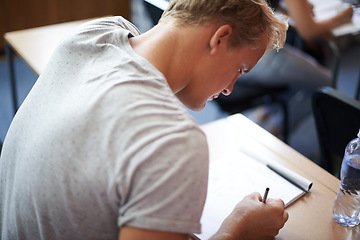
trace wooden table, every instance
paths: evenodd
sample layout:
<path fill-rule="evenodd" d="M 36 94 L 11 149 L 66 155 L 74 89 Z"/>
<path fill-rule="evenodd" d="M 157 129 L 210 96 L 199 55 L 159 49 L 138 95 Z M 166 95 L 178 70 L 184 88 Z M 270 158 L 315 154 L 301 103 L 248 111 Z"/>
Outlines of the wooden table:
<path fill-rule="evenodd" d="M 310 194 L 307 194 L 288 207 L 289 216 L 289 220 L 276 238 L 277 239 L 295 240 L 302 239 L 306 240 L 313 239 L 335 240 L 344 239 L 360 239 L 360 227 L 348 228 L 336 223 L 332 216 L 332 206 L 340 184 L 339 180 L 299 153 L 241 114 L 237 114 L 232 116 L 203 125 L 202 128 L 205 132 L 208 139 L 210 154 L 210 161 L 216 161 L 222 157 L 226 152 L 238 149 L 255 158 L 265 158 L 269 161 L 275 161 L 300 174 L 307 178 L 313 182 L 313 186 Z"/>
<path fill-rule="evenodd" d="M 16 80 L 14 68 L 14 54 L 16 54 L 26 62 L 34 72 L 38 75 L 43 71 L 49 59 L 57 45 L 64 35 L 67 32 L 73 28 L 85 22 L 91 20 L 89 19 L 58 24 L 28 29 L 5 33 L 5 48 L 9 67 L 12 95 L 14 114 L 18 108 L 16 84 Z"/>

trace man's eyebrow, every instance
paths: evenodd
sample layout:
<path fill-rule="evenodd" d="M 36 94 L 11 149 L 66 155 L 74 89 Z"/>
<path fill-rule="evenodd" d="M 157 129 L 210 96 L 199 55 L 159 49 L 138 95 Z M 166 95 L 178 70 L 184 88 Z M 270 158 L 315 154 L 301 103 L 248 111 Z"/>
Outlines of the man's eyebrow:
<path fill-rule="evenodd" d="M 243 72 L 245 73 L 249 73 L 252 69 L 252 67 L 251 67 L 247 69 L 244 69 Z"/>

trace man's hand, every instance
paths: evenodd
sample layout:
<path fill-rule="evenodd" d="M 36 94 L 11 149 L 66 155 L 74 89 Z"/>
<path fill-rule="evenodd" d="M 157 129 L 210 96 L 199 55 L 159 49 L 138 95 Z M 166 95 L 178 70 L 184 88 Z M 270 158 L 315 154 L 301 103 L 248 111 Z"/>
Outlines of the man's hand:
<path fill-rule="evenodd" d="M 262 198 L 259 193 L 252 193 L 244 198 L 241 202 L 238 203 L 230 215 L 225 219 L 217 233 L 210 240 L 229 240 L 236 239 L 249 240 L 254 239 L 258 240 L 263 239 L 273 239 L 278 233 L 288 219 L 288 214 L 285 210 L 284 202 L 279 199 L 268 199 L 265 204 L 261 202 Z"/>

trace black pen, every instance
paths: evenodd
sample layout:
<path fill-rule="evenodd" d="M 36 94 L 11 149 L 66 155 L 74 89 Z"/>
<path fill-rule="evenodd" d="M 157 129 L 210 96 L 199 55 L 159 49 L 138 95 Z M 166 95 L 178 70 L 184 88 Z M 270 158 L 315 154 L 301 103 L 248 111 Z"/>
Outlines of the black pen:
<path fill-rule="evenodd" d="M 264 194 L 262 201 L 264 203 L 266 203 L 267 198 L 269 190 L 269 188 L 267 187 Z"/>

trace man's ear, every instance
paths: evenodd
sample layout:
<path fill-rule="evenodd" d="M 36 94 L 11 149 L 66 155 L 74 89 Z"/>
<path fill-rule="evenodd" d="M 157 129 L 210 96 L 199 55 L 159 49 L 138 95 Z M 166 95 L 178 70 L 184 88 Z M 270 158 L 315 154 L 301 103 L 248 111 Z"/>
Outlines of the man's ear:
<path fill-rule="evenodd" d="M 232 27 L 229 25 L 223 25 L 219 27 L 212 36 L 210 40 L 210 54 L 212 54 L 216 53 L 219 49 L 221 47 L 225 47 L 226 50 L 227 48 L 229 43 L 229 39 L 232 33 Z"/>

